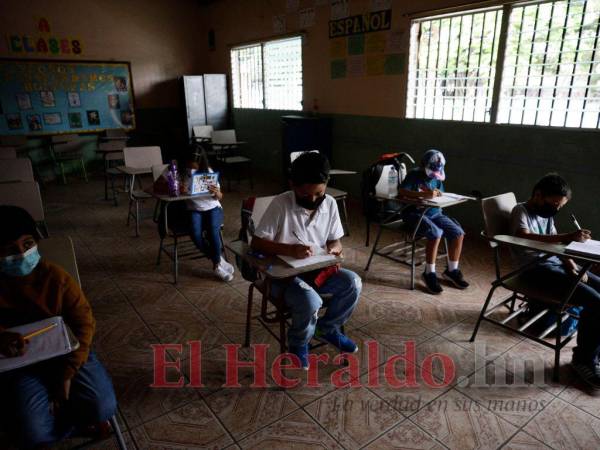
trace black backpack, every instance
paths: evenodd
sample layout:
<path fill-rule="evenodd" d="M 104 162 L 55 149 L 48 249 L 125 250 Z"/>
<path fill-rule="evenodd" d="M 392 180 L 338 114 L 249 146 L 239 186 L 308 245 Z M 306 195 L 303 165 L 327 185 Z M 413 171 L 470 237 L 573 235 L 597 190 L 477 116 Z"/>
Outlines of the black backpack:
<path fill-rule="evenodd" d="M 406 166 L 401 160 L 406 159 L 412 164 L 416 163 L 410 154 L 403 152 L 401 153 L 392 153 L 382 154 L 377 161 L 367 168 L 362 174 L 361 189 L 361 195 L 363 207 L 363 212 L 365 216 L 376 220 L 381 213 L 381 202 L 374 199 L 376 191 L 376 186 L 380 179 L 385 166 L 390 165 L 394 166 L 398 173 L 398 188 L 403 180 L 407 170 Z M 390 201 L 385 204 L 383 209 L 394 207 L 399 202 Z"/>

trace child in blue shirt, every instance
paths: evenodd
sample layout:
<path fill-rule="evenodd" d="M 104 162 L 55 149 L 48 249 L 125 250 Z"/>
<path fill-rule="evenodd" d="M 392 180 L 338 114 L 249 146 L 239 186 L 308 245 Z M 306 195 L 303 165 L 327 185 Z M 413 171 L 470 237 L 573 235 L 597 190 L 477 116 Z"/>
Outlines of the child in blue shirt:
<path fill-rule="evenodd" d="M 443 213 L 441 208 L 429 208 L 424 215 L 418 206 L 410 206 L 405 208 L 402 218 L 413 230 L 418 224 L 417 237 L 425 237 L 428 241 L 426 247 L 426 267 L 423 278 L 428 291 L 433 294 L 440 294 L 443 290 L 439 282 L 436 272 L 436 262 L 439 245 L 443 237 L 448 241 L 448 266 L 442 276 L 455 287 L 461 289 L 466 289 L 470 284 L 464 280 L 463 275 L 459 268 L 459 263 L 465 233 L 456 220 L 450 218 Z M 423 156 L 419 167 L 410 171 L 401 184 L 399 191 L 399 197 L 415 198 L 426 200 L 442 195 L 444 188 L 445 173 L 444 169 L 445 163 L 444 155 L 440 151 L 432 149 L 427 151 Z"/>

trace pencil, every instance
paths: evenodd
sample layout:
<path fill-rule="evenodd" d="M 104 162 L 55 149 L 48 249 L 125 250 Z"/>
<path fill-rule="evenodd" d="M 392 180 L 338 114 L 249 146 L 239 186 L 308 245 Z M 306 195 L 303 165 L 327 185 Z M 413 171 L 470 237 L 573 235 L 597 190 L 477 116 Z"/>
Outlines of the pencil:
<path fill-rule="evenodd" d="M 57 322 L 52 324 L 47 326 L 43 328 L 33 331 L 29 333 L 22 338 L 25 340 L 27 340 L 51 330 L 52 329 L 58 326 Z"/>

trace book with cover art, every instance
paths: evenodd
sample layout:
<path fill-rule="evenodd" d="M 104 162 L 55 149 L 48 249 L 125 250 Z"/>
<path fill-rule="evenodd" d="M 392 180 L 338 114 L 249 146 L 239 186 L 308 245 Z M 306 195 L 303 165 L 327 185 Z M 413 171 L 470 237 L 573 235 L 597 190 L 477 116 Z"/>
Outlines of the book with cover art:
<path fill-rule="evenodd" d="M 189 191 L 191 195 L 202 194 L 209 194 L 209 186 L 214 185 L 218 185 L 219 176 L 219 172 L 196 172 L 191 176 L 190 181 Z"/>

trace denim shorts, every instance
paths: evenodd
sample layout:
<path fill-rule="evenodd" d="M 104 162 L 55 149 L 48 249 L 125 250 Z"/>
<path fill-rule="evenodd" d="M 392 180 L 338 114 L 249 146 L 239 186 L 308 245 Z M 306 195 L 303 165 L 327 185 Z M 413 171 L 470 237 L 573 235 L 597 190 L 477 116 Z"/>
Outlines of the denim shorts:
<path fill-rule="evenodd" d="M 449 240 L 453 240 L 465 234 L 465 232 L 457 221 L 447 216 L 440 212 L 438 212 L 431 216 L 425 215 L 420 224 L 416 236 L 419 237 L 424 237 L 429 240 L 435 240 L 443 237 Z M 422 214 L 418 212 L 412 212 L 405 215 L 403 219 L 412 230 L 416 226 Z"/>

